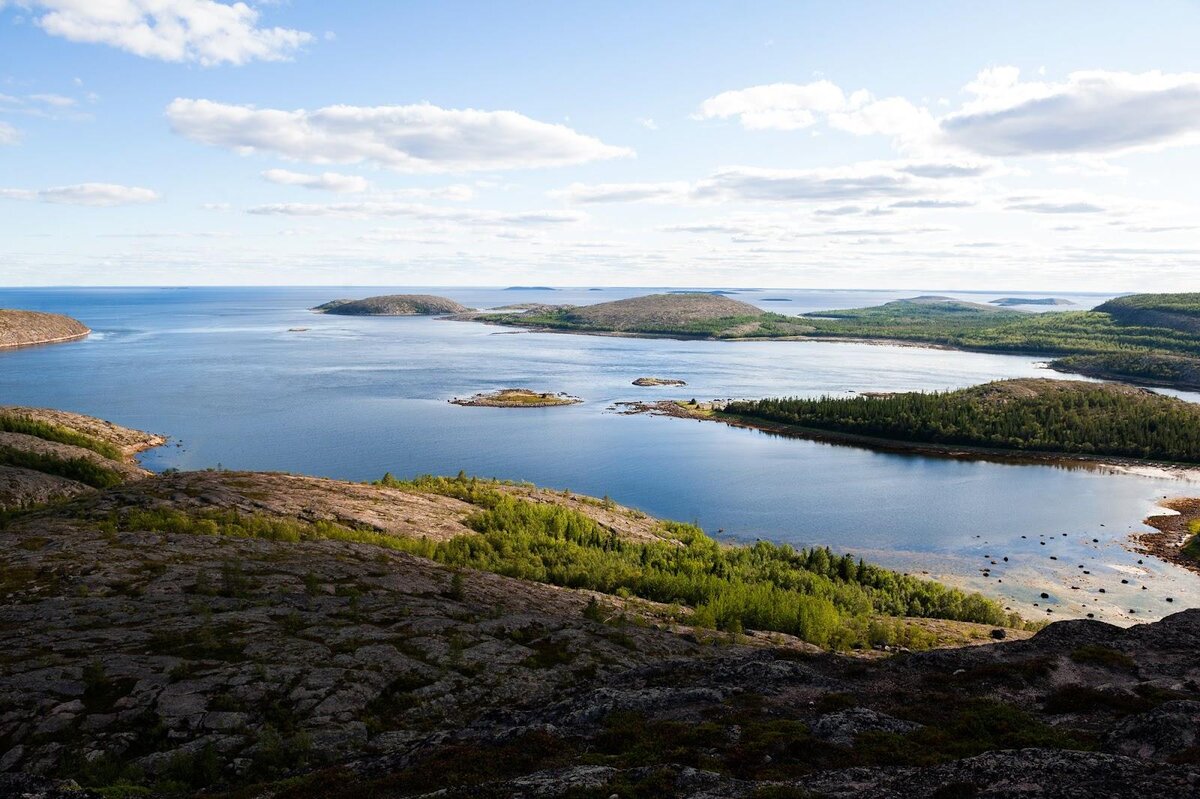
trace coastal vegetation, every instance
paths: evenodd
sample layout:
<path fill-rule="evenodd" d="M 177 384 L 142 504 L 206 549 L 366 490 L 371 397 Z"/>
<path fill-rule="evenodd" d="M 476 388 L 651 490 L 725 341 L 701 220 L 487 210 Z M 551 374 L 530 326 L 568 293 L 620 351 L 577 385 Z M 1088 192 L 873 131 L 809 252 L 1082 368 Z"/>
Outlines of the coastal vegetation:
<path fill-rule="evenodd" d="M 77 320 L 65 315 L 33 311 L 9 309 L 0 309 L 0 349 L 49 343 L 63 342 L 85 338 L 91 331 L 87 326 Z"/>
<path fill-rule="evenodd" d="M 460 475 L 456 478 L 424 477 L 406 483 L 385 475 L 379 485 L 439 494 L 465 501 L 479 508 L 464 521 L 476 533 L 439 541 L 423 538 L 397 539 L 397 547 L 451 566 L 478 569 L 516 578 L 690 607 L 693 625 L 735 631 L 751 629 L 785 632 L 821 646 L 844 648 L 874 644 L 887 630 L 871 622 L 881 616 L 924 617 L 1016 626 L 1022 623 L 991 599 L 881 568 L 825 548 L 802 550 L 760 541 L 750 546 L 723 546 L 692 525 L 662 521 L 660 541 L 636 541 L 622 538 L 579 511 L 553 504 L 534 503 L 500 492 L 495 484 Z"/>
<path fill-rule="evenodd" d="M 468 308 L 448 298 L 432 295 L 398 294 L 375 296 L 357 300 L 338 299 L 316 306 L 312 310 L 322 313 L 342 315 L 395 316 L 451 314 L 468 312 Z"/>
<path fill-rule="evenodd" d="M 1200 406 L 1132 387 L 1113 384 L 1037 379 L 999 381 L 958 391 L 925 393 L 919 392 L 851 397 L 779 398 L 727 403 L 721 415 L 791 426 L 901 441 L 970 446 L 1027 452 L 1120 457 L 1200 464 Z"/>
<path fill-rule="evenodd" d="M 0 432 L 16 433 L 33 436 L 45 440 L 85 448 L 113 460 L 120 460 L 125 456 L 119 447 L 108 441 L 102 440 L 65 426 L 37 419 L 18 413 L 0 411 Z"/>

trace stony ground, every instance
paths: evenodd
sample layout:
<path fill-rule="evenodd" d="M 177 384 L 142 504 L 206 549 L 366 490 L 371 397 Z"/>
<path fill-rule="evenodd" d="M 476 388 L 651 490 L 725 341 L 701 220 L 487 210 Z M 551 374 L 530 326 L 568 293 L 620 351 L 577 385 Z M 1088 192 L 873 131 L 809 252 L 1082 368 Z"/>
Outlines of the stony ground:
<path fill-rule="evenodd" d="M 64 315 L 32 311 L 0 309 L 0 348 L 15 347 L 72 340 L 84 337 L 90 333 L 90 329 L 79 321 Z"/>
<path fill-rule="evenodd" d="M 327 520 L 397 536 L 461 534 L 471 506 L 445 496 L 280 474 L 201 472 L 138 478 L 9 519 L 0 530 L 0 795 L 58 796 L 437 797 L 986 797 L 1200 796 L 1200 609 L 1128 629 L 1086 621 L 1056 623 L 1030 639 L 957 624 L 956 632 L 990 644 L 872 658 L 823 653 L 784 636 L 732 636 L 678 626 L 666 608 L 474 572 L 460 572 L 378 545 L 327 540 L 272 540 L 129 529 L 112 521 L 131 510 L 226 511 L 314 522 Z M 523 486 L 503 488 L 532 501 L 564 503 L 631 537 L 657 536 L 655 521 L 614 503 Z M 72 790 L 74 783 L 105 790 L 103 794 Z"/>

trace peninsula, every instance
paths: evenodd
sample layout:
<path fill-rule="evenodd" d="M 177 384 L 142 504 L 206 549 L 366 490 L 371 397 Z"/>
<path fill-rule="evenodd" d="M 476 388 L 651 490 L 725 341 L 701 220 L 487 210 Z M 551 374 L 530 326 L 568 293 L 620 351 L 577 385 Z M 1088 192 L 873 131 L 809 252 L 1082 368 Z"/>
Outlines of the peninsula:
<path fill-rule="evenodd" d="M 402 316 L 456 314 L 468 312 L 470 309 L 450 299 L 433 295 L 405 294 L 375 296 L 357 300 L 337 299 L 312 308 L 316 312 L 340 315 L 379 316 Z"/>
<path fill-rule="evenodd" d="M 674 795 L 757 796 L 963 795 L 961 786 L 1005 786 L 1015 774 L 1056 794 L 1182 795 L 1200 779 L 1188 749 L 1199 693 L 1192 681 L 1200 611 L 1186 611 L 1126 630 L 1090 620 L 1053 623 L 1036 635 L 992 601 L 817 548 L 721 545 L 692 525 L 659 520 L 607 500 L 465 476 L 353 483 L 278 473 L 202 471 L 143 476 L 0 517 L 0 602 L 2 792 L 53 797 L 237 795 L 243 797 L 496 796 L 584 797 Z M 29 436 L 53 443 L 70 434 L 115 447 L 138 446 L 152 439 L 90 420 L 22 409 Z"/>
<path fill-rule="evenodd" d="M 88 327 L 79 321 L 65 315 L 33 311 L 9 309 L 0 309 L 0 349 L 73 341 L 84 338 L 92 332 Z"/>
<path fill-rule="evenodd" d="M 875 439 L 885 444 L 906 443 L 943 448 L 961 446 L 1003 452 L 1093 458 L 1119 458 L 1188 465 L 1200 464 L 1200 405 L 1122 384 L 1043 379 L 1010 379 L 950 392 L 916 392 L 852 397 L 788 398 L 728 402 L 714 416 L 753 423 L 758 421 L 796 432 L 817 431 L 825 435 L 843 434 L 856 440 Z"/>
<path fill-rule="evenodd" d="M 932 295 L 894 301 L 872 307 L 814 312 L 795 317 L 765 311 L 749 303 L 708 294 L 659 294 L 584 306 L 572 306 L 522 313 L 488 313 L 459 316 L 464 319 L 551 331 L 597 334 L 715 339 L 759 339 L 899 342 L 972 351 L 1008 353 L 1051 358 L 1050 367 L 1059 371 L 1146 385 L 1200 391 L 1200 294 L 1158 294 L 1132 295 L 1108 301 L 1091 311 L 1033 313 Z"/>

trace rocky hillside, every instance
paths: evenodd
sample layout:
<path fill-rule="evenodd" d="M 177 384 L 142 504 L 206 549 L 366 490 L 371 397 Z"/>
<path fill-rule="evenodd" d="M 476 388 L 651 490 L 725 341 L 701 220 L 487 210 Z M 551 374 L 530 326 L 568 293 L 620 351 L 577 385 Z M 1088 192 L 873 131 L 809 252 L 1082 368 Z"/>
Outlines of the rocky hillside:
<path fill-rule="evenodd" d="M 77 320 L 64 315 L 32 311 L 0 309 L 0 349 L 40 344 L 63 342 L 84 338 L 91 332 L 89 328 Z"/>
<path fill-rule="evenodd" d="M 79 414 L 46 409 L 0 406 L 0 512 L 33 506 L 92 492 L 150 475 L 133 462 L 134 454 L 165 442 L 162 437 L 127 428 Z"/>
<path fill-rule="evenodd" d="M 0 793 L 84 797 L 223 795 L 242 797 L 610 797 L 1183 796 L 1200 786 L 1199 610 L 1125 630 L 1099 623 L 1063 621 L 1035 634 L 980 625 L 921 619 L 927 634 L 978 645 L 916 653 L 893 647 L 850 655 L 826 653 L 785 634 L 694 628 L 678 607 L 439 563 L 404 551 L 410 541 L 465 550 L 482 546 L 480 520 L 498 491 L 526 516 L 543 507 L 594 520 L 616 542 L 663 543 L 675 528 L 615 503 L 524 486 L 442 481 L 451 493 L 393 481 L 371 486 L 290 475 L 209 471 L 145 477 L 3 518 L 0 547 Z M 107 439 L 114 446 L 137 444 L 123 432 Z"/>
<path fill-rule="evenodd" d="M 433 295 L 417 295 L 400 294 L 396 295 L 383 295 L 356 300 L 340 299 L 328 302 L 311 309 L 318 312 L 341 315 L 399 316 L 420 315 L 454 314 L 468 312 L 468 308 L 450 299 Z"/>

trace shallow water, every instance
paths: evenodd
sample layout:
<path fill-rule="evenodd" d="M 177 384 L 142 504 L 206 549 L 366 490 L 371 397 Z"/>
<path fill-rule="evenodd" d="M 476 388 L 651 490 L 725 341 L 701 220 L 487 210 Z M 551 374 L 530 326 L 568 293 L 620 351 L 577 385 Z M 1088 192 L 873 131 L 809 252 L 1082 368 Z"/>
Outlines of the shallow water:
<path fill-rule="evenodd" d="M 736 397 L 955 388 L 1004 377 L 1051 376 L 1033 358 L 862 344 L 810 342 L 705 342 L 510 332 L 491 326 L 426 318 L 362 318 L 315 315 L 305 309 L 331 298 L 382 294 L 384 290 L 309 288 L 0 290 L 0 306 L 69 312 L 97 331 L 86 341 L 0 353 L 0 402 L 65 408 L 170 435 L 173 443 L 144 456 L 148 467 L 274 469 L 359 480 L 460 470 L 612 497 L 656 515 L 698 522 L 714 534 L 747 541 L 759 537 L 801 545 L 823 544 L 988 591 L 1027 611 L 1045 612 L 1047 601 L 1059 616 L 1088 612 L 1113 621 L 1147 619 L 1200 602 L 1200 581 L 1178 569 L 1128 553 L 1120 544 L 1163 496 L 1200 493 L 1200 485 L 1093 469 L 978 462 L 889 453 L 786 438 L 709 423 L 616 414 L 611 404 L 631 399 Z M 764 291 L 733 295 L 782 313 L 875 304 L 914 292 Z M 423 288 L 480 308 L 529 301 L 584 303 L 646 293 L 645 289 L 546 292 Z M 587 400 L 583 405 L 540 409 L 455 407 L 448 398 L 511 386 L 570 392 Z M 638 388 L 629 384 L 638 375 L 683 378 L 687 387 Z M 1008 294 L 954 295 L 981 302 Z M 1073 295 L 1082 308 L 1105 298 Z M 789 297 L 791 302 L 762 302 L 765 297 Z M 997 560 L 986 580 L 978 571 Z"/>

